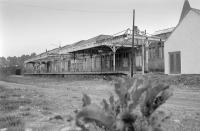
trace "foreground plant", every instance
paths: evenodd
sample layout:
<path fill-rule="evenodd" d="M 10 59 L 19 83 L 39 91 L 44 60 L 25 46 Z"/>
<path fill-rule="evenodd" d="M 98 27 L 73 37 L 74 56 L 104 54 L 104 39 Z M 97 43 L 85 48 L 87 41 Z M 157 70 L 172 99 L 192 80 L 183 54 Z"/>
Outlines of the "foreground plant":
<path fill-rule="evenodd" d="M 97 127 L 96 130 L 115 131 L 158 131 L 162 130 L 161 127 L 160 122 L 167 118 L 158 119 L 158 114 L 154 113 L 156 109 L 164 103 L 165 103 L 168 98 L 173 94 L 169 89 L 169 85 L 161 83 L 152 82 L 147 79 L 137 79 L 125 78 L 121 78 L 116 80 L 115 87 L 115 93 L 119 96 L 115 99 L 113 95 L 109 97 L 109 102 L 103 98 L 102 103 L 102 107 L 96 104 L 91 102 L 91 98 L 87 95 L 83 93 L 83 106 L 82 110 L 77 113 L 76 118 L 76 122 L 77 126 L 81 127 L 81 130 L 88 131 L 87 123 L 91 123 Z"/>

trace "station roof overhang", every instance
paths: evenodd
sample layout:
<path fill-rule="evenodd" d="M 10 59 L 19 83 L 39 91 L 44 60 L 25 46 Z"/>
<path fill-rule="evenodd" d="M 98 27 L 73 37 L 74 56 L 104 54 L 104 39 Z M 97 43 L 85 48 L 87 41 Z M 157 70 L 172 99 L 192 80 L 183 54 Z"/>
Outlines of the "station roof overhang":
<path fill-rule="evenodd" d="M 82 44 L 74 45 L 75 46 L 70 46 L 67 48 L 61 48 L 53 55 L 47 53 L 49 52 L 45 52 L 35 57 L 25 61 L 25 63 L 37 63 L 43 61 L 47 62 L 50 61 L 58 59 L 64 54 L 69 55 L 75 53 L 84 53 L 82 52 L 89 53 L 98 53 L 102 50 L 106 52 L 112 50 L 111 48 L 114 46 L 117 47 L 129 48 L 132 47 L 132 36 L 131 34 L 127 34 L 125 35 L 115 36 L 115 37 L 103 39 L 104 40 L 95 41 Z M 166 41 L 159 38 L 160 37 L 151 36 L 135 35 L 134 37 L 135 43 L 134 41 L 135 48 L 139 47 L 144 43 L 148 41 L 149 43 L 157 41 L 157 42 L 162 41 L 162 42 Z M 138 43 L 139 39 L 141 41 Z"/>
<path fill-rule="evenodd" d="M 64 51 L 68 51 L 70 53 L 89 53 L 93 52 L 93 53 L 101 51 L 99 50 L 108 51 L 112 50 L 111 48 L 115 46 L 115 47 L 122 48 L 131 48 L 132 46 L 132 36 L 129 35 L 124 37 L 123 36 L 113 40 L 114 39 L 107 39 L 107 40 L 94 43 L 88 43 L 84 45 L 75 46 L 70 49 Z M 142 44 L 146 43 L 147 40 L 148 42 L 148 44 L 153 43 L 163 42 L 166 40 L 163 40 L 158 37 L 149 37 L 139 36 L 135 36 L 134 46 L 135 48 L 139 48 L 143 45 Z M 139 42 L 137 41 L 140 40 Z"/>

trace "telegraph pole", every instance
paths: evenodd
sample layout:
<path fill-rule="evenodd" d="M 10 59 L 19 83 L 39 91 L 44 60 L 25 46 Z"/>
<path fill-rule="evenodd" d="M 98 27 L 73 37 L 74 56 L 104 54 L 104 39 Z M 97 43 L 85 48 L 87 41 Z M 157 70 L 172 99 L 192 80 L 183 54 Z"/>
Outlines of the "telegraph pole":
<path fill-rule="evenodd" d="M 132 43 L 131 56 L 131 77 L 133 77 L 133 75 L 135 72 L 135 56 L 134 43 L 134 34 L 135 30 L 134 32 L 135 26 L 135 8 L 133 11 L 133 21 L 132 34 Z"/>

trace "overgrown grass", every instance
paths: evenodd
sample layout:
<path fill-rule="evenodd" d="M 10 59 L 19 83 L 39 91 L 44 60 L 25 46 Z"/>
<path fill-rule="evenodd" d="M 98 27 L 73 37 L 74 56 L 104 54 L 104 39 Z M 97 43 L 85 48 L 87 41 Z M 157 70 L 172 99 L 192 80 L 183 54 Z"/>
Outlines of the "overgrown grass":
<path fill-rule="evenodd" d="M 0 103 L 1 111 L 9 112 L 13 111 L 17 109 L 21 106 L 23 106 L 27 104 L 30 104 L 32 102 L 28 99 L 19 99 L 15 100 L 3 99 L 4 100 L 0 100 Z"/>
<path fill-rule="evenodd" d="M 0 111 L 6 112 L 10 112 L 15 110 L 19 108 L 21 106 L 23 106 L 31 103 L 31 100 L 30 99 L 21 97 L 20 90 L 14 89 L 9 89 L 1 85 L 0 86 Z"/>
<path fill-rule="evenodd" d="M 20 90 L 16 89 L 11 89 L 4 86 L 0 85 L 0 129 L 4 129 L 4 128 L 8 131 L 24 131 L 24 125 L 25 125 L 22 119 L 23 118 L 18 117 L 18 114 L 16 112 L 19 108 L 20 106 L 24 106 L 31 103 L 31 100 L 26 98 L 21 97 Z"/>
<path fill-rule="evenodd" d="M 14 115 L 2 115 L 4 116 L 0 116 L 0 129 L 6 128 L 7 130 L 8 131 L 24 131 L 24 125 L 25 125 L 23 121 L 18 117 Z"/>

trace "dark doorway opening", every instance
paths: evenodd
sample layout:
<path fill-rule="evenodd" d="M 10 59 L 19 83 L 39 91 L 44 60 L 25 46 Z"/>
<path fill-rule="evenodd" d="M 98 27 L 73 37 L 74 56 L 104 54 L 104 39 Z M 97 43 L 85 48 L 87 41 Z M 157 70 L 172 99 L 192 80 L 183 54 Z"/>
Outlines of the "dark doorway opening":
<path fill-rule="evenodd" d="M 169 62 L 170 74 L 180 74 L 181 72 L 181 52 L 179 51 L 177 52 L 169 52 Z"/>

